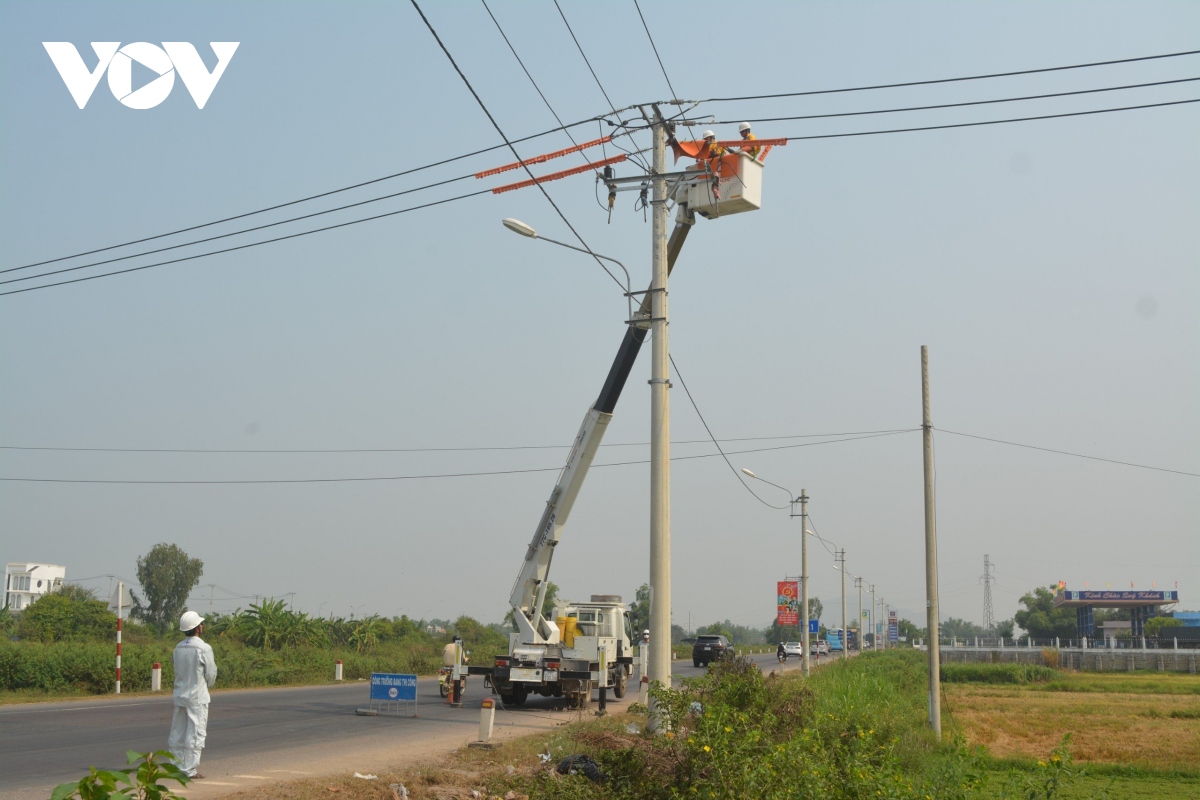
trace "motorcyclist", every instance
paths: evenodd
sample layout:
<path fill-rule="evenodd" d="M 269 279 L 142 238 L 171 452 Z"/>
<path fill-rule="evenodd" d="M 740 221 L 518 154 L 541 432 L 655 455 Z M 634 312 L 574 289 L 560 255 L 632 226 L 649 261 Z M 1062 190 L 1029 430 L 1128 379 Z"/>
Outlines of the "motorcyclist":
<path fill-rule="evenodd" d="M 787 657 L 786 650 L 782 641 L 779 641 L 777 649 L 777 658 L 781 661 L 786 661 Z"/>

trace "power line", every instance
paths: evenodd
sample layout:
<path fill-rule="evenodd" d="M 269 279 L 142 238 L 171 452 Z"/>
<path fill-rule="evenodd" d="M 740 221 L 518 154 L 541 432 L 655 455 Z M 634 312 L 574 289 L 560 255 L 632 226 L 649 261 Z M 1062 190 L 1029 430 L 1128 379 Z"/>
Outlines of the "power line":
<path fill-rule="evenodd" d="M 6 280 L 0 280 L 0 285 L 31 280 L 94 267 L 201 244 L 283 225 L 377 202 L 453 183 L 474 177 L 473 173 L 365 200 L 278 221 L 169 246 L 80 265 Z"/>
<path fill-rule="evenodd" d="M 961 128 L 1081 116 L 1180 105 L 1200 102 L 1200 99 L 1185 100 L 1077 112 L 1063 113 L 977 122 L 915 127 L 908 128 L 818 135 L 788 136 L 789 141 L 813 140 L 864 136 Z"/>
<path fill-rule="evenodd" d="M 696 413 L 714 445 L 725 462 L 744 488 L 761 503 L 773 509 L 784 510 L 789 506 L 776 506 L 762 499 L 746 482 L 739 470 L 735 468 L 721 448 L 719 443 L 706 422 L 687 386 L 671 354 L 669 354 L 670 363 Z"/>
<path fill-rule="evenodd" d="M 669 79 L 667 72 L 660 56 L 641 9 L 638 0 L 634 0 L 634 4 L 642 23 L 664 77 L 671 92 L 672 99 L 677 99 L 677 95 Z"/>
<path fill-rule="evenodd" d="M 625 292 L 629 291 L 591 249 L 550 196 L 547 190 L 537 179 L 498 124 L 495 119 L 458 65 L 421 9 L 416 0 L 410 0 L 437 43 L 450 62 L 452 66 L 487 117 L 529 177 L 539 189 L 544 196 L 586 251 L 591 254 L 596 262 Z"/>
<path fill-rule="evenodd" d="M 380 219 L 490 193 L 489 188 L 478 191 L 381 214 L 269 239 L 136 267 L 118 270 L 31 287 L 0 292 L 0 296 L 17 294 L 118 275 L 197 259 L 219 254 L 226 253 L 340 228 Z"/>
<path fill-rule="evenodd" d="M 504 148 L 504 144 L 492 146 L 376 178 L 278 204 L 204 223 L 78 253 L 0 270 L 0 274 L 8 272 L 26 269 L 151 241 L 232 221 L 344 192 L 426 170 Z M 598 118 L 593 117 L 553 129 L 515 139 L 512 143 L 520 143 L 593 122 Z"/>
<path fill-rule="evenodd" d="M 608 95 L 584 51 L 579 41 L 569 23 L 557 0 L 553 1 L 570 35 L 596 83 L 613 113 L 616 116 L 617 110 Z"/>
<path fill-rule="evenodd" d="M 219 485 L 288 484 L 375 482 L 491 476 L 561 471 L 562 467 L 516 469 L 455 473 L 419 474 L 395 476 L 373 476 L 349 478 L 275 479 L 189 480 L 146 480 L 38 478 L 0 477 L 0 481 L 35 483 L 155 485 Z M 730 451 L 729 455 L 772 451 L 862 440 L 913 432 L 920 428 L 900 431 L 762 448 Z M 650 463 L 648 459 L 631 461 L 593 464 L 592 468 L 640 465 Z M 672 457 L 672 461 L 691 460 L 716 457 L 725 453 L 710 453 L 696 455 Z"/>
<path fill-rule="evenodd" d="M 1100 457 L 1003 440 L 953 431 L 942 428 L 937 428 L 943 433 L 1016 447 L 1041 451 L 1084 459 L 1126 466 L 1193 477 L 1200 477 L 1200 473 L 1196 473 Z"/>
<path fill-rule="evenodd" d="M 1199 54 L 1200 50 L 1191 50 L 1178 52 L 1060 66 L 947 78 L 820 90 L 733 97 L 711 98 L 703 102 L 726 102 L 833 94 L 863 91 L 940 84 L 1053 72 L 1179 57 Z"/>
<path fill-rule="evenodd" d="M 712 125 L 729 124 L 739 121 L 752 122 L 768 122 L 836 118 L 941 109 L 964 107 L 1053 98 L 1151 87 L 1200 81 L 1200 77 L 1186 78 L 1090 89 L 974 101 L 849 112 L 758 118 L 753 118 L 742 120 L 715 120 Z"/>
<path fill-rule="evenodd" d="M 325 449 L 229 449 L 70 447 L 0 445 L 0 450 L 33 451 L 155 453 L 213 454 L 340 454 L 373 453 L 446 452 L 507 451 L 556 449 L 567 449 L 574 445 L 562 445 L 471 446 L 465 447 L 373 448 Z M 803 438 L 818 438 L 856 436 L 910 432 L 913 428 L 878 430 L 766 436 L 724 438 L 720 442 L 764 441 Z M 647 446 L 650 442 L 627 442 L 623 443 L 603 443 L 601 447 Z M 674 445 L 706 443 L 712 439 L 673 440 Z"/>

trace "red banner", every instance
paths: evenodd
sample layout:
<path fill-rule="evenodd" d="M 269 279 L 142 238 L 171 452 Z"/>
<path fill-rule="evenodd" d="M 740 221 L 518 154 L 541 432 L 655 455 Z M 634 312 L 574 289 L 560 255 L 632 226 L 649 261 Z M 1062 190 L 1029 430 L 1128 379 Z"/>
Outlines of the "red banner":
<path fill-rule="evenodd" d="M 779 626 L 799 626 L 800 606 L 798 587 L 798 581 L 778 581 L 777 586 L 777 622 Z"/>

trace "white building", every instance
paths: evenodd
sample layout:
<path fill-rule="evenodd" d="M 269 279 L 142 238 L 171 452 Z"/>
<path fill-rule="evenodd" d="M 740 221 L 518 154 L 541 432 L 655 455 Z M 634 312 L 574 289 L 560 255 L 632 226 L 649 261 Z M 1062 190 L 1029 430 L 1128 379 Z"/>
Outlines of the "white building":
<path fill-rule="evenodd" d="M 43 595 L 61 588 L 64 582 L 66 567 L 57 565 L 28 562 L 11 562 L 6 565 L 4 606 L 12 610 L 17 611 L 25 608 Z"/>

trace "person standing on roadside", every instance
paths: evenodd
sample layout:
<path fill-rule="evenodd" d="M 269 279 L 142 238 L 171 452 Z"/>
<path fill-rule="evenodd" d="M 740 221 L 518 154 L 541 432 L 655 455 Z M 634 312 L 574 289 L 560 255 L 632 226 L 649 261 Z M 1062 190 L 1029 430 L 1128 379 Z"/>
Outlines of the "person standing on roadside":
<path fill-rule="evenodd" d="M 187 611 L 180 617 L 180 628 L 187 636 L 174 648 L 173 661 L 175 676 L 173 696 L 174 710 L 168 746 L 180 769 L 193 779 L 205 778 L 198 771 L 201 752 L 205 744 L 210 698 L 209 691 L 217 678 L 217 668 L 212 648 L 200 638 L 204 620 L 195 611 Z"/>

